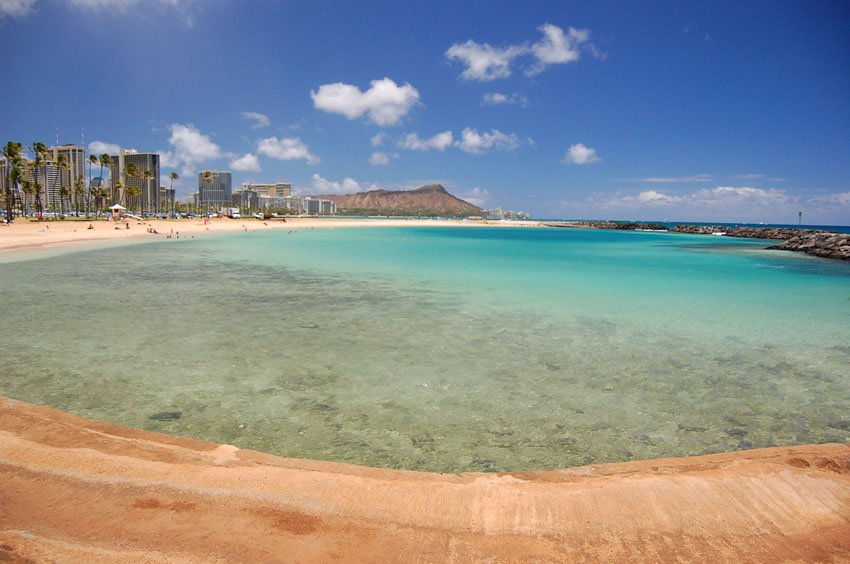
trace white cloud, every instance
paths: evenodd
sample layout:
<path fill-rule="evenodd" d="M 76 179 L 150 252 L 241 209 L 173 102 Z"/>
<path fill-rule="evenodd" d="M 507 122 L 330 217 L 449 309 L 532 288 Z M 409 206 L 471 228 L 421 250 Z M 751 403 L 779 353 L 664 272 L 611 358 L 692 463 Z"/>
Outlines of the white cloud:
<path fill-rule="evenodd" d="M 375 151 L 377 152 L 373 152 L 370 158 L 370 164 L 373 166 L 384 166 L 389 164 L 392 159 L 398 159 L 399 157 L 398 153 L 390 153 Z"/>
<path fill-rule="evenodd" d="M 271 122 L 267 116 L 261 113 L 255 112 L 243 112 L 242 115 L 243 119 L 253 120 L 255 123 L 251 125 L 251 129 L 257 129 L 269 126 Z"/>
<path fill-rule="evenodd" d="M 488 190 L 476 187 L 471 190 L 460 194 L 459 195 L 460 198 L 470 203 L 479 207 L 483 207 L 485 203 L 489 200 L 490 194 Z"/>
<path fill-rule="evenodd" d="M 181 162 L 191 165 L 210 160 L 221 158 L 223 154 L 221 149 L 208 135 L 202 134 L 198 128 L 190 124 L 179 124 L 175 123 L 170 125 L 171 133 L 169 142 L 174 149 L 174 158 Z"/>
<path fill-rule="evenodd" d="M 512 73 L 512 65 L 518 61 L 525 67 L 525 75 L 532 76 L 538 74 L 552 65 L 579 61 L 581 48 L 587 49 L 595 58 L 604 59 L 606 55 L 589 42 L 590 30 L 568 27 L 566 34 L 561 27 L 546 23 L 537 29 L 543 33 L 543 38 L 529 46 L 528 42 L 513 44 L 503 47 L 494 47 L 486 43 L 478 43 L 471 40 L 451 45 L 444 55 L 449 59 L 461 61 L 466 67 L 460 76 L 466 80 L 489 81 L 509 77 Z"/>
<path fill-rule="evenodd" d="M 524 108 L 528 106 L 528 100 L 526 97 L 516 93 L 509 95 L 497 92 L 487 93 L 483 96 L 482 105 L 490 106 L 505 105 L 519 105 Z"/>
<path fill-rule="evenodd" d="M 386 138 L 385 132 L 380 132 L 370 138 L 370 142 L 372 147 L 377 147 L 382 146 Z"/>
<path fill-rule="evenodd" d="M 311 90 L 310 94 L 316 108 L 331 113 L 338 113 L 344 115 L 349 119 L 355 119 L 365 115 L 374 123 L 382 127 L 396 125 L 413 107 L 419 100 L 419 92 L 409 83 L 400 86 L 388 77 L 378 80 L 372 80 L 369 89 L 363 92 L 356 86 L 343 83 L 322 84 L 316 92 Z"/>
<path fill-rule="evenodd" d="M 531 50 L 538 61 L 525 73 L 531 75 L 540 74 L 548 65 L 559 64 L 564 64 L 577 61 L 580 55 L 578 46 L 588 40 L 590 35 L 589 30 L 569 27 L 566 35 L 560 27 L 546 23 L 538 29 L 544 34 L 544 38 L 532 45 Z"/>
<path fill-rule="evenodd" d="M 111 155 L 115 155 L 119 153 L 121 147 L 116 144 L 103 142 L 103 141 L 96 140 L 89 143 L 88 148 L 89 154 L 99 156 L 105 153 Z"/>
<path fill-rule="evenodd" d="M 180 162 L 176 157 L 173 152 L 167 151 L 156 151 L 160 156 L 160 164 L 161 168 L 175 168 L 179 166 Z"/>
<path fill-rule="evenodd" d="M 489 132 L 480 133 L 475 129 L 467 127 L 462 131 L 461 138 L 454 144 L 464 151 L 473 154 L 480 154 L 490 149 L 509 151 L 515 150 L 520 144 L 518 137 L 514 134 L 506 134 L 494 128 Z"/>
<path fill-rule="evenodd" d="M 36 2 L 36 0 L 0 0 L 0 20 L 7 16 L 12 17 L 25 17 L 31 13 Z"/>
<path fill-rule="evenodd" d="M 257 156 L 250 153 L 248 153 L 240 157 L 234 159 L 230 161 L 231 170 L 249 172 L 261 172 L 261 167 Z"/>
<path fill-rule="evenodd" d="M 832 206 L 850 207 L 850 191 L 847 192 L 837 193 L 815 196 L 809 199 L 809 202 L 813 204 L 820 205 L 824 204 Z"/>
<path fill-rule="evenodd" d="M 451 146 L 454 140 L 453 135 L 451 131 L 445 131 L 435 135 L 428 139 L 420 139 L 416 133 L 411 133 L 405 136 L 398 144 L 399 147 L 407 150 L 424 151 L 433 150 L 442 151 Z"/>
<path fill-rule="evenodd" d="M 258 142 L 258 152 L 269 157 L 280 160 L 299 160 L 304 159 L 311 165 L 319 163 L 319 158 L 309 152 L 309 148 L 298 138 L 286 138 L 280 139 L 273 137 L 262 139 Z"/>
<path fill-rule="evenodd" d="M 595 149 L 587 147 L 581 143 L 577 143 L 570 146 L 566 152 L 562 162 L 569 164 L 583 165 L 601 162 L 602 160 L 596 153 Z"/>
<path fill-rule="evenodd" d="M 684 199 L 679 196 L 672 196 L 653 190 L 647 190 L 639 193 L 636 199 L 638 203 L 673 203 L 680 202 Z"/>
<path fill-rule="evenodd" d="M 696 213 L 703 213 L 707 211 L 720 211 L 743 210 L 783 207 L 792 205 L 796 206 L 799 202 L 799 197 L 790 195 L 780 189 L 765 189 L 750 187 L 718 186 L 714 188 L 701 189 L 685 194 L 671 194 L 654 190 L 641 191 L 637 195 L 618 193 L 612 196 L 604 196 L 600 199 L 593 199 L 599 206 L 605 208 L 618 207 L 631 208 L 654 207 L 662 206 L 667 207 L 674 206 L 679 209 L 692 210 Z"/>
<path fill-rule="evenodd" d="M 445 54 L 450 60 L 459 60 L 465 64 L 467 68 L 462 72 L 461 77 L 468 80 L 489 81 L 501 78 L 508 78 L 511 74 L 510 64 L 518 57 L 528 52 L 528 48 L 521 45 L 515 45 L 502 48 L 493 47 L 486 43 L 480 44 L 468 39 L 465 43 L 452 44 Z"/>
<path fill-rule="evenodd" d="M 346 177 L 342 182 L 330 181 L 321 177 L 319 174 L 313 174 L 311 180 L 310 192 L 316 194 L 339 194 L 352 193 L 361 191 L 360 183 L 351 178 Z"/>

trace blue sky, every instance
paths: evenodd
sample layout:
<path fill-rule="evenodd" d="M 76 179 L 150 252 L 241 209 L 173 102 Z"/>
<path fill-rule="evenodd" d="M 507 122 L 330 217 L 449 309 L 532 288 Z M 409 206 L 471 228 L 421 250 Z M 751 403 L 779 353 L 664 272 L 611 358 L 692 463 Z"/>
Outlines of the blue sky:
<path fill-rule="evenodd" d="M 79 143 L 84 130 L 86 145 L 100 153 L 114 145 L 162 153 L 162 173 L 179 172 L 178 195 L 196 190 L 198 170 L 232 169 L 235 185 L 245 181 L 289 181 L 300 193 L 337 193 L 379 188 L 409 188 L 435 181 L 478 205 L 528 211 L 539 217 L 795 223 L 800 210 L 806 223 L 850 225 L 850 3 L 844 1 L 662 2 L 305 1 L 217 0 L 0 0 L 0 48 L 5 66 L 0 93 L 0 140 L 56 142 Z"/>

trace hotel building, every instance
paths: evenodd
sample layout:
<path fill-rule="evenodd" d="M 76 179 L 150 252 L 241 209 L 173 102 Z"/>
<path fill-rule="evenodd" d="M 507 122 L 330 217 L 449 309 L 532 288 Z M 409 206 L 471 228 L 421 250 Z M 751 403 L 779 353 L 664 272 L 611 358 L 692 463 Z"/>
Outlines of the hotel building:
<path fill-rule="evenodd" d="M 230 171 L 205 171 L 198 174 L 198 206 L 217 209 L 223 206 L 231 207 L 232 201 L 232 180 Z M 204 179 L 205 173 L 209 173 L 209 180 Z"/>
<path fill-rule="evenodd" d="M 113 193 L 111 198 L 114 203 L 122 203 L 131 210 L 146 211 L 154 212 L 160 209 L 159 185 L 160 179 L 160 165 L 159 154 L 153 153 L 140 153 L 133 150 L 121 149 L 118 155 L 111 155 L 112 163 L 110 167 Z M 138 168 L 139 176 L 131 176 L 127 174 L 126 169 L 131 163 Z M 130 187 L 138 188 L 138 196 L 127 196 Z M 119 181 L 123 187 L 120 191 L 116 188 Z M 147 179 L 143 176 L 146 171 L 150 173 Z"/>

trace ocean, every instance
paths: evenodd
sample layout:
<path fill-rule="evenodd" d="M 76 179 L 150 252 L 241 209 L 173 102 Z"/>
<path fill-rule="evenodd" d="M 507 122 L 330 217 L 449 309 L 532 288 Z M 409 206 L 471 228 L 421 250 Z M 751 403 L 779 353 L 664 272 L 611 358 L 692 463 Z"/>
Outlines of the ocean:
<path fill-rule="evenodd" d="M 850 439 L 850 264 L 764 249 L 768 242 L 651 232 L 485 227 L 373 227 L 234 233 L 82 251 L 0 265 L 1 347 L 0 394 L 132 427 L 211 440 L 286 456 L 439 472 L 541 470 L 588 464 Z"/>

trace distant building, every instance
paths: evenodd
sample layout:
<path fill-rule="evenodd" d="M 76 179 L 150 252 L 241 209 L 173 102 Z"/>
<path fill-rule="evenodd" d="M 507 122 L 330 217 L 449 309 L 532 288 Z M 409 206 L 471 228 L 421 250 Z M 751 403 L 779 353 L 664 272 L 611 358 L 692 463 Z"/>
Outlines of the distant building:
<path fill-rule="evenodd" d="M 170 188 L 165 186 L 160 186 L 159 191 L 159 195 L 160 209 L 163 211 L 170 211 L 174 209 L 176 198 L 175 199 L 176 190 Z"/>
<path fill-rule="evenodd" d="M 75 194 L 74 185 L 79 177 L 85 178 L 86 174 L 85 166 L 86 160 L 86 151 L 85 147 L 69 144 L 49 147 L 54 165 L 58 163 L 60 154 L 64 157 L 65 167 L 60 168 L 58 186 L 50 185 L 49 201 L 58 202 L 61 197 L 62 187 L 69 194 L 64 199 L 64 207 L 70 208 L 75 198 L 83 198 L 82 194 Z"/>
<path fill-rule="evenodd" d="M 281 198 L 290 197 L 292 188 L 290 183 L 276 182 L 278 183 L 246 183 L 248 182 L 242 184 L 241 189 L 256 192 L 258 196 L 262 196 L 274 198 Z"/>
<path fill-rule="evenodd" d="M 305 207 L 308 214 L 315 215 L 331 215 L 336 213 L 336 205 L 332 200 L 317 199 L 306 197 L 305 199 L 306 203 Z"/>
<path fill-rule="evenodd" d="M 122 203 L 131 210 L 146 211 L 157 211 L 160 207 L 159 193 L 160 169 L 159 155 L 155 153 L 141 153 L 131 150 L 121 149 L 118 155 L 111 155 L 112 162 L 110 169 L 112 180 L 111 185 L 113 192 L 109 198 L 115 203 Z M 129 176 L 126 171 L 131 163 L 138 168 L 139 176 Z M 138 196 L 128 196 L 128 192 L 134 192 L 131 188 L 138 189 Z M 143 176 L 146 171 L 150 173 L 147 179 Z M 118 182 L 121 183 L 122 188 L 118 190 Z"/>
<path fill-rule="evenodd" d="M 232 206 L 251 212 L 260 209 L 259 204 L 258 193 L 252 190 L 246 190 L 244 188 L 233 193 L 232 198 Z"/>
<path fill-rule="evenodd" d="M 230 171 L 205 171 L 198 174 L 198 205 L 201 207 L 207 207 L 217 209 L 223 206 L 230 206 L 232 203 L 232 180 Z M 209 173 L 209 179 L 204 179 L 205 173 Z"/>

